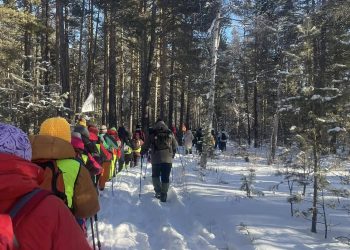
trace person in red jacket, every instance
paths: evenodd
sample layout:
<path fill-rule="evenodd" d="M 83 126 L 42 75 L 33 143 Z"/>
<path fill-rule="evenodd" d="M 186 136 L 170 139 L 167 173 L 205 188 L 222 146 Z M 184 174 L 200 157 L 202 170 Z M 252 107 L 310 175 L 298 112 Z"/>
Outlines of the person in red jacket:
<path fill-rule="evenodd" d="M 62 249 L 70 250 L 81 249 L 91 249 L 82 231 L 79 227 L 70 211 L 64 203 L 59 198 L 54 195 L 48 195 L 30 211 L 26 215 L 13 230 L 16 244 L 18 244 L 20 249 L 53 249 L 57 250 Z M 10 125 L 0 123 L 0 213 L 4 218 L 21 197 L 39 187 L 43 172 L 40 167 L 30 162 L 32 155 L 31 145 L 27 136 L 22 130 Z M 0 225 L 0 237 L 4 232 L 6 225 Z M 7 222 L 5 220 L 1 220 L 0 224 Z"/>

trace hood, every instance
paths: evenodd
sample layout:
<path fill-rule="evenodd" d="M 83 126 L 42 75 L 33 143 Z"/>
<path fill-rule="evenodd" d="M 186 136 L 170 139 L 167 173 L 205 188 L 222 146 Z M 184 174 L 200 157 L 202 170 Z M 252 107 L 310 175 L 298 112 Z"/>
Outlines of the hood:
<path fill-rule="evenodd" d="M 169 130 L 168 126 L 163 122 L 165 121 L 159 121 L 155 124 L 154 129 L 157 130 Z"/>
<path fill-rule="evenodd" d="M 94 134 L 95 133 L 90 133 L 89 140 L 93 142 L 98 142 L 98 135 Z"/>
<path fill-rule="evenodd" d="M 81 134 L 81 136 L 83 136 L 87 138 L 89 138 L 89 132 L 87 128 L 83 126 L 79 125 L 77 125 L 74 129 L 73 133 L 74 132 L 76 132 Z"/>
<path fill-rule="evenodd" d="M 8 154 L 4 154 L 0 153 L 0 213 L 6 211 L 12 204 L 15 200 L 39 186 L 39 180 L 43 172 L 41 168 L 34 164 L 22 158 Z"/>
<path fill-rule="evenodd" d="M 31 136 L 29 138 L 32 145 L 32 161 L 39 160 L 51 160 L 60 159 L 75 158 L 75 152 L 73 146 L 68 142 L 62 139 L 56 137 L 44 135 L 37 135 Z"/>

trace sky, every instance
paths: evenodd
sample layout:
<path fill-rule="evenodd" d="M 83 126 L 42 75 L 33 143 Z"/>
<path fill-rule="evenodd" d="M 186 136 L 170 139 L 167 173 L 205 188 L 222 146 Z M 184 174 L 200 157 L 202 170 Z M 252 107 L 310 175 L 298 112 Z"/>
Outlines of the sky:
<path fill-rule="evenodd" d="M 176 155 L 171 176 L 171 184 L 168 194 L 168 200 L 165 204 L 155 198 L 151 180 L 151 164 L 143 165 L 140 190 L 140 168 L 136 167 L 122 172 L 110 182 L 106 183 L 106 189 L 100 193 L 101 210 L 98 214 L 98 224 L 99 238 L 103 249 L 135 249 L 139 250 L 184 249 L 212 249 L 245 250 L 264 249 L 268 250 L 287 249 L 296 249 L 300 250 L 313 249 L 328 249 L 332 250 L 349 249 L 349 245 L 342 243 L 335 238 L 343 235 L 349 237 L 350 231 L 349 223 L 350 217 L 341 207 L 350 201 L 340 198 L 338 207 L 326 209 L 327 218 L 331 225 L 328 234 L 328 238 L 324 240 L 324 225 L 318 223 L 318 234 L 310 233 L 311 222 L 300 216 L 291 216 L 288 200 L 288 187 L 281 176 L 276 175 L 277 170 L 284 167 L 280 164 L 270 166 L 266 165 L 266 151 L 262 149 L 254 150 L 249 150 L 249 162 L 245 161 L 236 146 L 230 144 L 226 152 L 222 153 L 217 152 L 215 159 L 211 159 L 206 170 L 201 170 L 198 165 L 198 155 Z M 250 168 L 255 169 L 256 176 L 254 188 L 260 195 L 255 194 L 252 198 L 248 198 L 245 191 L 240 190 L 242 182 L 241 177 L 248 174 Z M 312 191 L 309 186 L 306 196 L 306 200 L 311 200 Z M 298 205 L 294 208 L 307 209 L 308 202 Z M 89 227 L 88 231 L 90 243 L 92 242 L 91 231 Z M 330 176 L 335 183 L 336 178 Z M 277 189 L 273 187 L 279 184 Z M 332 201 L 331 197 L 327 198 Z"/>

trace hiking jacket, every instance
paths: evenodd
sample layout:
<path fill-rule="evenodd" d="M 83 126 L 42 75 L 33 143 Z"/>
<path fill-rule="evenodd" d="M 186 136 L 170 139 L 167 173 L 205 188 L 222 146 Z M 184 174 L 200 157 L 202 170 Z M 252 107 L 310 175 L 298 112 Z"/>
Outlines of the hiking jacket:
<path fill-rule="evenodd" d="M 76 222 L 72 214 L 66 206 L 60 199 L 53 195 L 49 195 L 43 200 L 30 212 L 23 218 L 18 227 L 14 229 L 16 238 L 20 245 L 21 249 L 50 249 L 57 250 L 64 249 L 68 250 L 83 249 L 91 249 L 82 231 Z M 8 212 L 18 199 L 35 188 L 39 187 L 39 183 L 43 172 L 41 168 L 36 165 L 21 158 L 7 154 L 0 154 L 0 213 L 4 213 Z"/>
<path fill-rule="evenodd" d="M 221 131 L 219 134 L 218 138 L 219 142 L 227 142 L 227 141 L 229 137 L 227 132 L 225 131 Z M 222 137 L 222 134 L 225 134 L 226 138 L 227 139 L 223 139 Z"/>
<path fill-rule="evenodd" d="M 193 134 L 191 130 L 187 130 L 185 133 L 184 138 L 184 144 L 185 148 L 189 149 L 192 148 L 194 138 Z"/>
<path fill-rule="evenodd" d="M 100 210 L 97 192 L 91 179 L 89 171 L 85 167 L 81 167 L 76 160 L 74 160 L 76 155 L 73 146 L 69 143 L 59 138 L 45 135 L 37 135 L 29 137 L 32 145 L 32 162 L 40 162 L 40 165 L 45 164 L 45 161 L 49 162 L 55 160 L 55 161 L 68 159 L 72 162 L 71 166 L 80 168 L 75 183 L 69 183 L 73 186 L 72 203 L 72 210 L 75 216 L 79 218 L 87 218 L 96 214 Z M 42 188 L 49 190 L 51 190 L 50 186 L 44 185 L 44 183 L 40 183 Z M 62 174 L 66 174 L 64 170 Z"/>
<path fill-rule="evenodd" d="M 155 126 L 152 134 L 149 135 L 146 140 L 142 147 L 142 152 L 147 152 L 149 148 L 150 150 L 151 148 L 151 163 L 153 164 L 168 163 L 172 163 L 172 160 L 176 152 L 177 145 L 178 145 L 176 140 L 173 134 L 171 133 L 172 142 L 171 143 L 171 148 L 169 149 L 160 150 L 156 150 L 154 144 L 155 138 L 155 133 L 161 129 L 165 130 L 169 130 L 169 129 L 164 122 L 160 121 Z"/>

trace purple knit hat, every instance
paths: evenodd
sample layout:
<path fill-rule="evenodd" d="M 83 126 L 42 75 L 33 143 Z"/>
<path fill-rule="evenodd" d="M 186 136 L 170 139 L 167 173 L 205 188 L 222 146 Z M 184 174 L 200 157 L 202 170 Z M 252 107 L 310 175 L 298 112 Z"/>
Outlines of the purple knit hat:
<path fill-rule="evenodd" d="M 0 123 L 0 153 L 5 153 L 15 155 L 21 158 L 23 158 L 29 161 L 31 161 L 32 155 L 32 150 L 30 142 L 27 135 L 20 129 L 11 125 Z"/>

